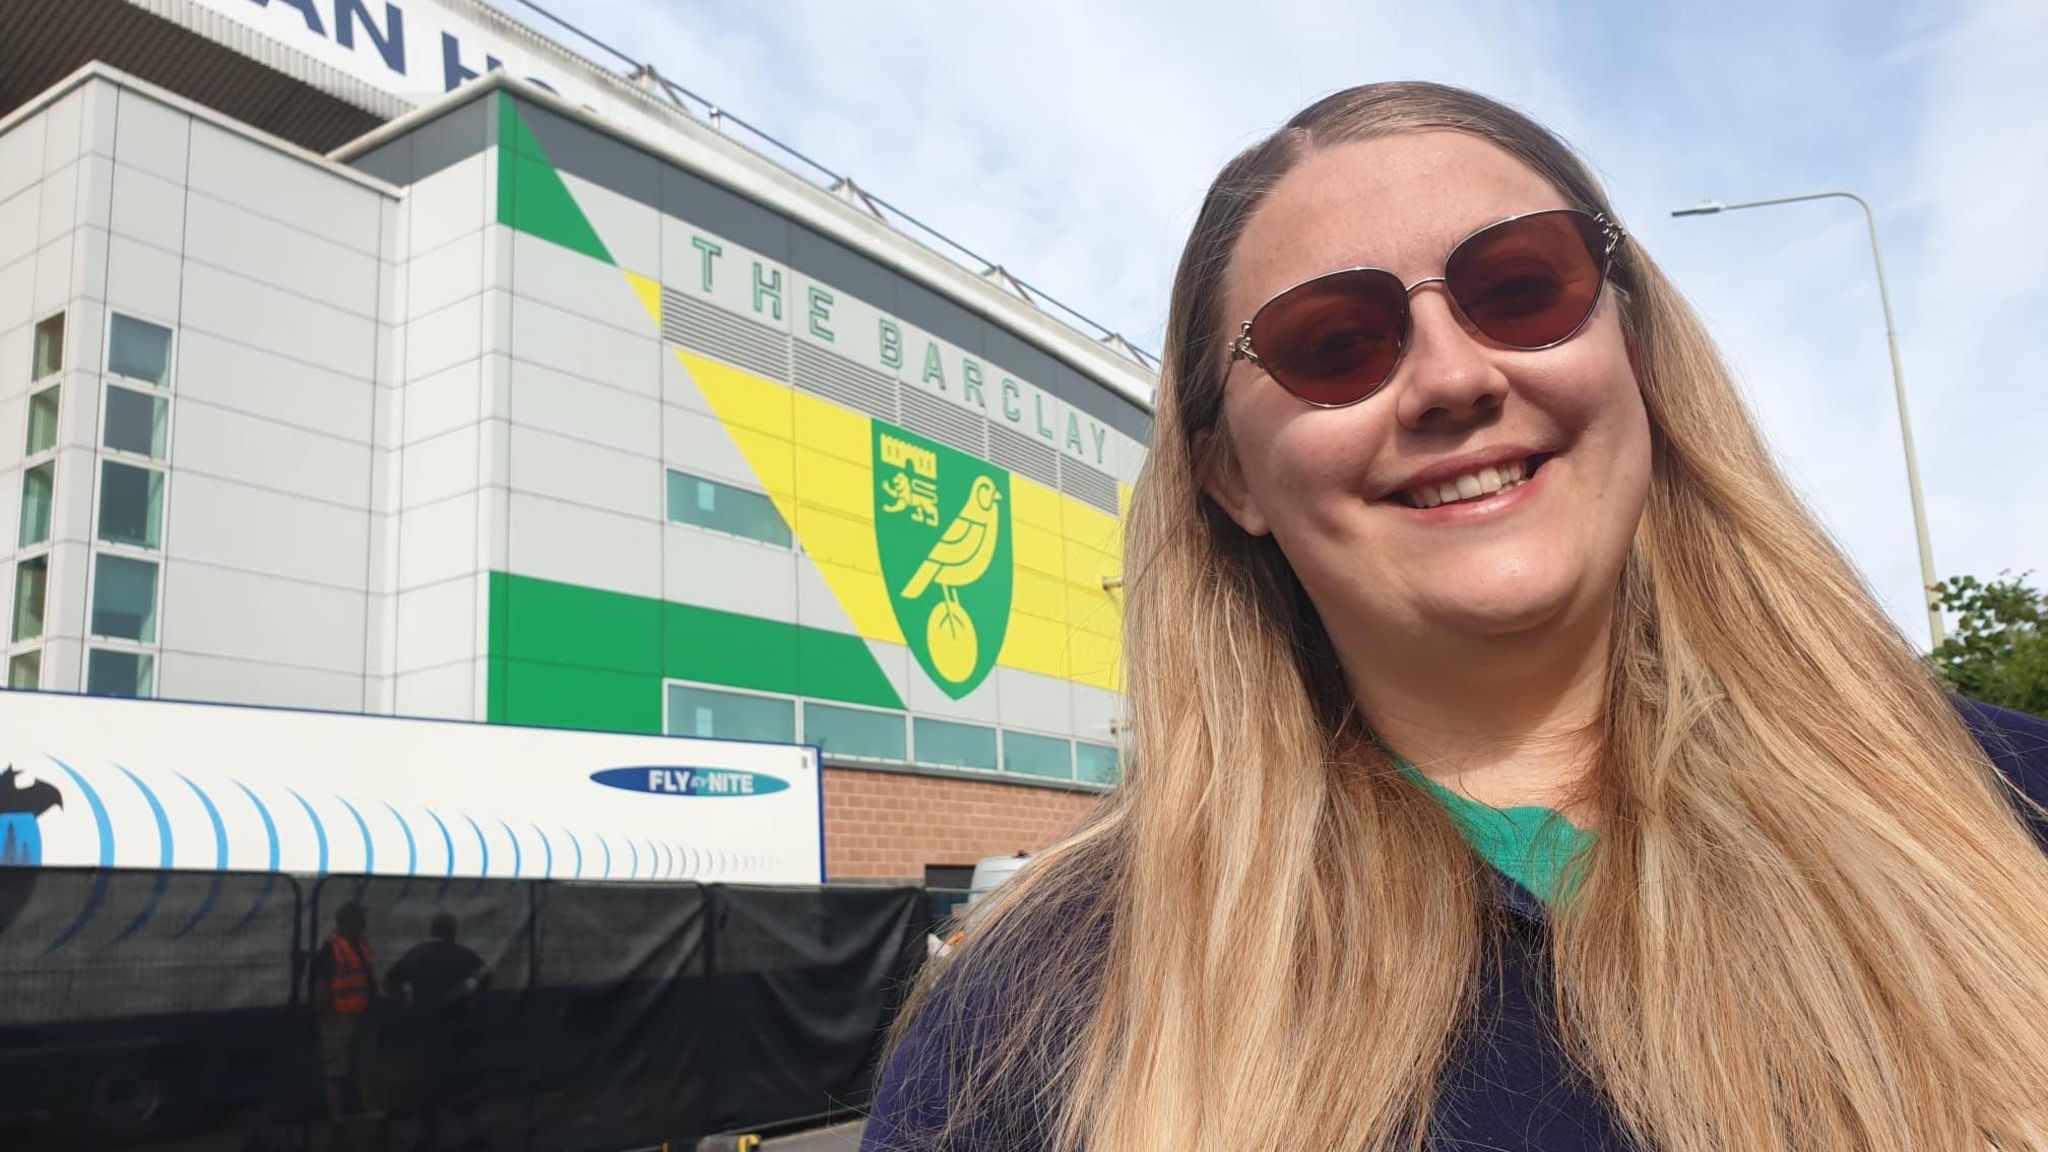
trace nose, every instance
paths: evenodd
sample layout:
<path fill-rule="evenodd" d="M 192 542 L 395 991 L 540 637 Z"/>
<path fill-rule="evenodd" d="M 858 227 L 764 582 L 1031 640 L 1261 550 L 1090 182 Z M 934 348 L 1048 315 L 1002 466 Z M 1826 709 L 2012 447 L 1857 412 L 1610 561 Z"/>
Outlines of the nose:
<path fill-rule="evenodd" d="M 1501 408 L 1508 389 L 1507 379 L 1475 339 L 1439 282 L 1420 284 L 1411 297 L 1411 341 L 1392 382 L 1398 417 L 1404 425 L 1421 432 L 1461 426 L 1488 418 Z"/>

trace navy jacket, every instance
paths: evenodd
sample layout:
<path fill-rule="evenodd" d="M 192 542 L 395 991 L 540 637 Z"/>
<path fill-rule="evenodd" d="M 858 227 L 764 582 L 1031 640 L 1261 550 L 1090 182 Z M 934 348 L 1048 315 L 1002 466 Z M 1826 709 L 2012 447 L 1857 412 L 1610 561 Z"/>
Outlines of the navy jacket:
<path fill-rule="evenodd" d="M 1550 999 L 1542 992 L 1548 978 L 1548 930 L 1542 904 L 1513 882 L 1500 877 L 1511 924 L 1496 937 L 1499 979 L 1481 990 L 1477 1013 L 1446 1067 L 1431 1128 L 1432 1147 L 1473 1152 L 1573 1152 L 1631 1147 L 1605 1100 L 1572 1068 L 1555 1037 Z M 947 1088 L 938 1057 L 949 1037 L 929 1024 L 938 1013 L 926 1013 L 914 1024 L 883 1072 L 862 1144 L 862 1152 L 900 1152 L 929 1147 L 918 1136 L 934 1132 L 943 1118 Z M 1963 701 L 1961 712 L 2000 771 L 2035 802 L 2048 805 L 2048 722 L 2024 714 Z M 1048 1146 L 1043 1116 L 997 1114 L 948 1142 L 945 1152 L 1035 1152 Z M 2035 824 L 2035 835 L 2048 850 L 2048 826 Z"/>

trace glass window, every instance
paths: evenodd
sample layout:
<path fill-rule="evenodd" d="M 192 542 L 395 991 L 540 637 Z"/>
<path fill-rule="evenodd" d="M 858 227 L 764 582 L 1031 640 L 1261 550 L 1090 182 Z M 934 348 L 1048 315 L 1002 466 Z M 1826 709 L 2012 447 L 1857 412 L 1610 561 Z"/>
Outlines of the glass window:
<path fill-rule="evenodd" d="M 905 718 L 901 713 L 870 711 L 806 702 L 804 706 L 804 737 L 807 742 L 819 745 L 827 756 L 853 756 L 901 762 L 907 759 Z"/>
<path fill-rule="evenodd" d="M 1010 772 L 1065 779 L 1071 779 L 1073 774 L 1070 743 L 1066 740 L 1006 730 L 1003 734 L 1003 769 Z"/>
<path fill-rule="evenodd" d="M 692 524 L 788 548 L 792 542 L 791 533 L 771 498 L 761 494 L 672 470 L 667 473 L 667 498 L 668 516 L 671 521 Z"/>
<path fill-rule="evenodd" d="M 100 555 L 97 559 L 96 579 L 93 592 L 92 631 L 95 635 L 128 639 L 148 643 L 155 642 L 155 611 L 157 563 L 112 555 Z"/>
<path fill-rule="evenodd" d="M 913 724 L 916 759 L 919 763 L 994 770 L 997 766 L 997 732 L 990 728 L 917 717 Z"/>
<path fill-rule="evenodd" d="M 32 379 L 39 379 L 56 374 L 62 370 L 64 327 L 64 314 L 58 313 L 38 323 L 34 329 L 33 348 Z"/>
<path fill-rule="evenodd" d="M 40 648 L 15 655 L 9 660 L 8 675 L 8 688 L 13 689 L 36 689 L 40 687 Z"/>
<path fill-rule="evenodd" d="M 672 735 L 709 737 L 791 743 L 795 742 L 795 702 L 789 699 L 723 692 L 681 685 L 670 685 L 667 691 L 667 732 Z"/>
<path fill-rule="evenodd" d="M 146 697 L 153 694 L 153 658 L 151 654 L 95 648 L 89 651 L 86 690 L 89 694 L 109 696 Z"/>
<path fill-rule="evenodd" d="M 161 386 L 168 384 L 171 336 L 170 329 L 115 313 L 112 318 L 107 370 L 113 373 Z"/>
<path fill-rule="evenodd" d="M 42 636 L 47 589 L 48 555 L 43 555 L 20 561 L 16 568 L 15 592 L 11 639 L 16 642 Z"/>
<path fill-rule="evenodd" d="M 156 548 L 161 547 L 161 525 L 164 473 L 109 460 L 103 461 L 100 494 L 99 538 L 104 541 Z"/>
<path fill-rule="evenodd" d="M 1077 778 L 1083 781 L 1102 784 L 1117 784 L 1121 777 L 1119 750 L 1113 747 L 1082 742 L 1076 742 L 1075 747 Z"/>
<path fill-rule="evenodd" d="M 17 546 L 26 547 L 46 541 L 50 536 L 54 482 L 54 461 L 48 461 L 24 470 L 23 479 L 20 527 Z"/>
<path fill-rule="evenodd" d="M 104 444 L 108 448 L 160 459 L 164 456 L 167 403 L 163 398 L 126 388 L 111 386 L 107 389 Z"/>
<path fill-rule="evenodd" d="M 25 452 L 31 456 L 54 447 L 57 435 L 60 387 L 52 386 L 32 396 L 29 403 Z"/>

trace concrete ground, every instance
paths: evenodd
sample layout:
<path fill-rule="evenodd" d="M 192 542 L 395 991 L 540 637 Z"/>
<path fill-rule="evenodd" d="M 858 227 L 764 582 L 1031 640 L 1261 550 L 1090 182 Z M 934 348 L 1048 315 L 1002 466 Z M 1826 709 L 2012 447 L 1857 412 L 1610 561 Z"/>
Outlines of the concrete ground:
<path fill-rule="evenodd" d="M 841 1124 L 764 1142 L 761 1152 L 856 1152 L 860 1142 L 864 1121 L 856 1120 Z"/>

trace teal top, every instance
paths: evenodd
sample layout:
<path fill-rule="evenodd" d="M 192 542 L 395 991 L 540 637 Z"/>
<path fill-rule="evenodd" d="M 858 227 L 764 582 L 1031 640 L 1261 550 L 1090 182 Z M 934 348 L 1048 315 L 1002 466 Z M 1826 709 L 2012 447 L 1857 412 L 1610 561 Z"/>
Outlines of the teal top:
<path fill-rule="evenodd" d="M 1598 834 L 1574 826 L 1557 810 L 1542 806 L 1493 807 L 1454 792 L 1390 751 L 1398 768 L 1444 806 L 1471 846 L 1492 866 L 1518 883 L 1548 906 L 1556 903 L 1567 867 L 1575 856 L 1595 842 Z"/>

